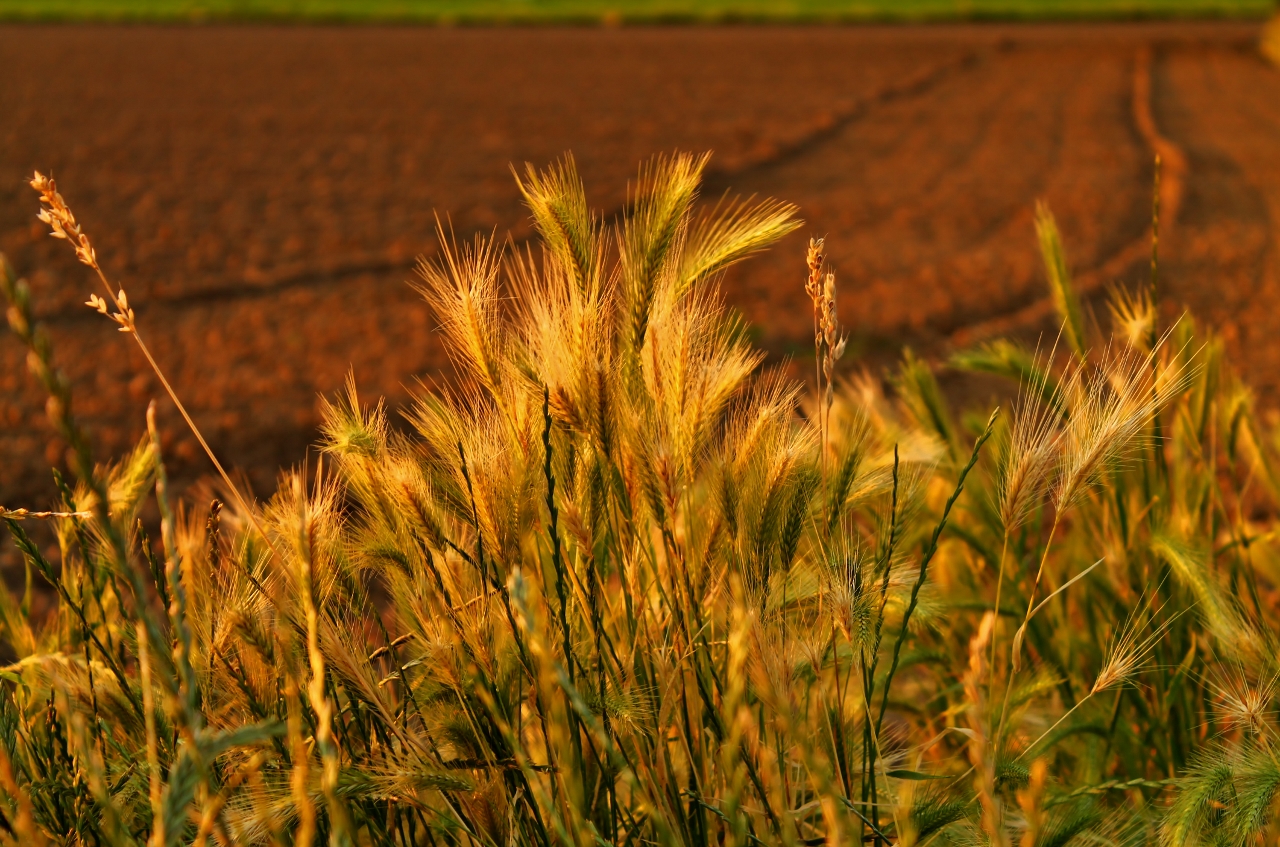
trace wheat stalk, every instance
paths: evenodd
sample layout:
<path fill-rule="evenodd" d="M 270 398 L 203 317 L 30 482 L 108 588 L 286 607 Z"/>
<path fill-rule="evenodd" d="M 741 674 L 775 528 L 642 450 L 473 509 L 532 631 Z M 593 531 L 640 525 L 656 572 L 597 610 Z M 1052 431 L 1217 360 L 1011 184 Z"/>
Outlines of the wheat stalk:
<path fill-rule="evenodd" d="M 37 216 L 39 220 L 49 225 L 52 237 L 67 241 L 72 246 L 78 261 L 93 269 L 106 294 L 105 298 L 92 293 L 86 305 L 116 323 L 120 331 L 128 334 L 133 338 L 168 395 L 237 502 L 241 510 L 256 527 L 268 545 L 272 546 L 272 540 L 262 529 L 252 508 L 224 468 L 174 390 L 138 331 L 134 313 L 123 288 L 113 289 L 98 261 L 96 251 L 76 220 L 73 213 L 58 190 L 54 179 L 36 171 L 29 185 L 40 195 L 41 209 Z"/>

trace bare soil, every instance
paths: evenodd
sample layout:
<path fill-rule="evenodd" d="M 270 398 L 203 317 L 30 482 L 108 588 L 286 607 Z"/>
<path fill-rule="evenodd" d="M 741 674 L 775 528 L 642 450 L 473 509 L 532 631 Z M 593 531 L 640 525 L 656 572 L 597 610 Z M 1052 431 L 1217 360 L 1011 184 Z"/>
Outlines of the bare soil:
<path fill-rule="evenodd" d="M 724 289 L 775 358 L 807 355 L 809 320 L 800 282 L 805 238 L 824 234 L 842 285 L 841 319 L 855 332 L 853 353 L 878 366 L 906 345 L 935 358 L 993 332 L 1052 333 L 1031 221 L 1037 199 L 1047 200 L 1059 219 L 1073 264 L 1100 317 L 1105 286 L 1147 278 L 1153 152 L 1166 158 L 1162 285 L 1168 315 L 1188 307 L 1220 333 L 1268 409 L 1280 401 L 1280 72 L 1256 58 L 1249 24 L 875 28 L 398 29 L 297 27 L 0 27 L 0 248 L 29 280 L 84 419 L 104 456 L 121 452 L 142 434 L 146 401 L 163 393 L 128 340 L 81 304 L 93 288 L 87 272 L 35 221 L 36 198 L 22 181 L 34 168 L 53 173 L 96 245 L 103 264 L 137 302 L 140 328 L 216 450 L 265 493 L 280 466 L 300 461 L 315 436 L 319 396 L 337 389 L 350 369 L 364 395 L 403 405 L 416 381 L 447 373 L 447 360 L 431 315 L 408 284 L 415 256 L 435 252 L 436 214 L 461 235 L 498 230 L 525 239 L 531 230 L 507 167 L 574 151 L 596 206 L 615 215 L 639 160 L 661 150 L 715 150 L 705 197 L 728 191 L 773 195 L 798 203 L 808 224 L 778 248 L 730 274 Z M 0 504 L 38 506 L 50 501 L 49 467 L 64 457 L 16 339 L 0 334 Z M 212 470 L 168 403 L 159 404 L 172 471 L 188 482 Z"/>

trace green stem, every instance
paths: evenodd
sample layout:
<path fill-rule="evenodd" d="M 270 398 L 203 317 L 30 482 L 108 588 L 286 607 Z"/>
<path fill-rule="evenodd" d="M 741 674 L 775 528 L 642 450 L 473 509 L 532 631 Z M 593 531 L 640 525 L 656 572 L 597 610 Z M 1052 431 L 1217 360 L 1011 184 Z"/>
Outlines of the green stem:
<path fill-rule="evenodd" d="M 875 736 L 880 737 L 893 678 L 899 665 L 901 649 L 907 634 L 911 617 L 918 604 L 918 595 L 927 575 L 928 565 L 938 549 L 939 540 L 954 505 L 963 490 L 966 478 L 978 460 L 981 449 L 991 436 L 999 409 L 997 408 L 990 416 L 983 433 L 976 441 L 969 459 L 959 475 L 956 487 L 946 503 L 940 520 L 935 529 L 921 561 L 916 581 L 913 586 L 908 606 L 904 614 L 900 630 L 895 643 L 891 664 L 885 680 L 876 726 Z"/>

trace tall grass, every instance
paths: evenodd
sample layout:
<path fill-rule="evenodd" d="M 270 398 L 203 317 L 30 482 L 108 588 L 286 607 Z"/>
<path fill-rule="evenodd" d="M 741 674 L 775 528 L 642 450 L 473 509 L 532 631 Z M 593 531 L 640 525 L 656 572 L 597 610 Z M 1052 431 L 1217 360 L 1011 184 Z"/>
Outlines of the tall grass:
<path fill-rule="evenodd" d="M 29 573 L 58 595 L 51 613 L 34 616 L 31 595 L 0 599 L 0 633 L 17 660 L 0 670 L 0 838 L 11 843 L 399 845 L 1234 844 L 1275 837 L 1277 648 L 1274 629 L 1276 452 L 1215 338 L 1184 317 L 1165 325 L 1145 283 L 1113 293 L 1108 335 L 1073 293 L 1063 246 L 1047 209 L 1037 222 L 1066 342 L 1039 353 L 999 341 L 957 355 L 950 365 L 1007 379 L 1001 409 L 953 409 L 931 364 L 911 356 L 884 380 L 850 366 L 836 320 L 836 282 L 816 240 L 807 255 L 818 391 L 767 367 L 717 293 L 720 272 L 800 226 L 790 205 L 750 199 L 702 209 L 695 200 L 706 157 L 675 155 L 645 164 L 620 222 L 592 214 L 571 159 L 518 177 L 541 237 L 540 250 L 507 251 L 491 240 L 443 241 L 439 261 L 421 263 L 417 285 L 436 312 L 460 381 L 418 394 L 401 428 L 349 386 L 325 405 L 321 462 L 282 473 L 276 495 L 258 504 L 225 481 L 227 504 L 173 501 L 154 424 L 134 452 L 112 464 L 95 463 L 23 284 L 3 265 L 9 321 L 51 397 L 49 412 L 74 454 L 54 511 L 2 513 Z M 92 247 L 50 181 L 42 184 L 47 219 L 99 273 Z M 108 298 L 90 302 L 141 344 L 127 299 L 102 276 Z M 46 520 L 58 542 L 52 561 L 27 527 Z M 162 519 L 156 540 L 137 518 L 152 497 Z"/>

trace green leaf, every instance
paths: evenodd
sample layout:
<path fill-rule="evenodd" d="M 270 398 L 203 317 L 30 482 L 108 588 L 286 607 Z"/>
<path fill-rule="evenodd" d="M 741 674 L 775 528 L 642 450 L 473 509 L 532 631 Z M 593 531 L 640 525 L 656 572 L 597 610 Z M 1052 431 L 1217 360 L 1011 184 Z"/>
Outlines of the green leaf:
<path fill-rule="evenodd" d="M 887 770 L 886 775 L 891 778 L 916 781 L 931 780 L 941 780 L 953 778 L 948 775 L 928 774 L 906 769 Z"/>

